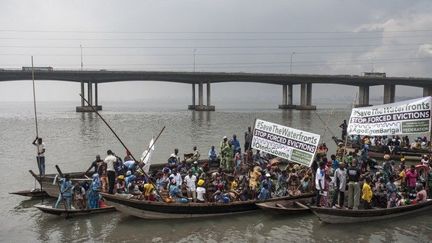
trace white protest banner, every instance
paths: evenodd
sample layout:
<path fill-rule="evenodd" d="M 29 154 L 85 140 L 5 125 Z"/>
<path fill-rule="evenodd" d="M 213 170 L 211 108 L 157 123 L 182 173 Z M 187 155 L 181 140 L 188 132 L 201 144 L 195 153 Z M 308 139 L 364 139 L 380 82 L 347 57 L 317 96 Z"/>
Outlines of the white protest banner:
<path fill-rule="evenodd" d="M 315 134 L 295 129 L 277 124 L 262 120 L 257 119 L 254 127 L 252 143 L 252 148 L 295 162 L 303 165 L 310 166 L 314 158 L 315 153 L 317 149 L 320 138 L 320 135 Z"/>
<path fill-rule="evenodd" d="M 416 99 L 409 100 L 388 104 L 353 109 L 351 115 L 348 126 L 347 131 L 349 135 L 367 135 L 372 136 L 395 135 L 426 133 L 430 132 L 431 124 L 431 97 L 425 97 Z"/>

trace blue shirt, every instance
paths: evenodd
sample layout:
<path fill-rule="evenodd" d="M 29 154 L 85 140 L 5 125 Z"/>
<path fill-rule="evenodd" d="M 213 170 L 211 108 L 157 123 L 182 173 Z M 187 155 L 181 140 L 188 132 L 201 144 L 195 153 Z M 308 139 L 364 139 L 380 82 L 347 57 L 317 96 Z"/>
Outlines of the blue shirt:
<path fill-rule="evenodd" d="M 332 167 L 335 171 L 338 167 L 339 169 L 339 161 L 336 159 L 332 161 Z"/>
<path fill-rule="evenodd" d="M 217 151 L 214 149 L 210 149 L 209 152 L 208 156 L 209 154 L 209 159 L 212 160 L 216 160 L 217 158 Z"/>

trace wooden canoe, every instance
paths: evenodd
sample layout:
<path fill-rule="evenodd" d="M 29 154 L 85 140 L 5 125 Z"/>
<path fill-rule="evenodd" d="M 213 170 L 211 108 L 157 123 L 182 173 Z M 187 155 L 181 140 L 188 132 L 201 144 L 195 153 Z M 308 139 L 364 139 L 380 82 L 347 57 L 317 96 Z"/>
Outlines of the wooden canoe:
<path fill-rule="evenodd" d="M 374 221 L 392 218 L 421 212 L 432 209 L 432 199 L 428 199 L 427 202 L 404 206 L 397 207 L 393 208 L 361 210 L 337 209 L 317 207 L 310 207 L 313 213 L 318 216 L 320 220 L 326 223 L 336 224 L 341 223 L 354 223 Z"/>
<path fill-rule="evenodd" d="M 271 213 L 278 214 L 295 214 L 306 213 L 311 212 L 309 207 L 305 205 L 312 203 L 311 202 L 312 200 L 315 196 L 314 192 L 313 194 L 312 194 L 308 197 L 293 199 L 291 198 L 287 199 L 283 199 L 272 201 L 257 203 L 256 204 L 258 207 L 262 209 Z"/>
<path fill-rule="evenodd" d="M 34 178 L 38 181 L 42 188 L 48 195 L 50 197 L 57 198 L 59 193 L 59 188 L 57 184 L 56 178 L 59 175 L 55 173 L 51 174 L 47 174 L 43 176 L 40 176 L 36 174 L 32 171 L 30 169 L 30 172 Z M 73 185 L 78 181 L 79 182 L 84 182 L 86 181 L 90 183 L 92 179 L 88 177 L 86 177 L 85 172 L 69 172 L 71 173 L 66 173 L 64 174 L 69 174 L 71 181 Z M 162 164 L 152 164 L 150 168 L 152 170 L 160 170 L 167 165 L 164 163 Z M 199 160 L 199 164 L 207 163 L 209 161 L 207 160 Z"/>
<path fill-rule="evenodd" d="M 311 194 L 305 194 L 294 197 L 285 197 L 269 199 L 264 201 L 251 200 L 245 201 L 237 201 L 225 204 L 226 203 L 170 203 L 131 199 L 127 197 L 127 195 L 100 193 L 108 204 L 115 207 L 119 211 L 125 214 L 147 219 L 168 219 L 191 218 L 209 217 L 230 215 L 249 212 L 260 209 L 255 203 L 262 202 L 277 201 L 283 199 L 296 199 L 310 197 Z"/>
<path fill-rule="evenodd" d="M 69 217 L 85 215 L 101 213 L 110 212 L 115 211 L 115 207 L 109 206 L 101 208 L 91 209 L 75 209 L 65 210 L 65 208 L 54 208 L 50 206 L 39 204 L 33 206 L 37 208 L 42 212 L 54 215 L 60 216 L 64 216 Z"/>
<path fill-rule="evenodd" d="M 15 192 L 11 192 L 8 194 L 11 194 L 23 196 L 34 198 L 42 198 L 49 197 L 47 193 L 43 190 L 38 189 L 34 189 L 32 190 L 24 190 Z"/>

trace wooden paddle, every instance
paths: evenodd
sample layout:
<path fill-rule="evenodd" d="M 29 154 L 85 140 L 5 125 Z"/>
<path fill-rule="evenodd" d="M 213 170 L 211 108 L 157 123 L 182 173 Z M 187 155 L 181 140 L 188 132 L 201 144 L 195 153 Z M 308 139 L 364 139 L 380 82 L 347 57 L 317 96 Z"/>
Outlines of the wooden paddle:
<path fill-rule="evenodd" d="M 309 209 L 309 207 L 297 201 L 296 200 L 295 204 L 300 207 L 305 209 Z"/>

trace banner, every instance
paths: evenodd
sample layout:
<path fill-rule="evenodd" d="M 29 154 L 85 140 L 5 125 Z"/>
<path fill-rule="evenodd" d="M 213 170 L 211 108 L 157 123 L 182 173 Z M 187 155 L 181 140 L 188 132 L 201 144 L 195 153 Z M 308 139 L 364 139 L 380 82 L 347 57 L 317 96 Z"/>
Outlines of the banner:
<path fill-rule="evenodd" d="M 426 98 L 421 98 L 398 102 L 394 103 L 354 109 L 352 111 L 347 130 L 348 135 L 367 135 L 372 136 L 395 135 L 426 133 L 430 132 L 431 122 L 430 123 L 431 113 L 431 97 L 424 97 Z"/>
<path fill-rule="evenodd" d="M 252 148 L 295 162 L 303 165 L 310 166 L 314 158 L 315 153 L 317 149 L 320 138 L 320 135 L 315 134 L 295 129 L 266 121 L 257 119 L 254 128 L 252 142 Z"/>

